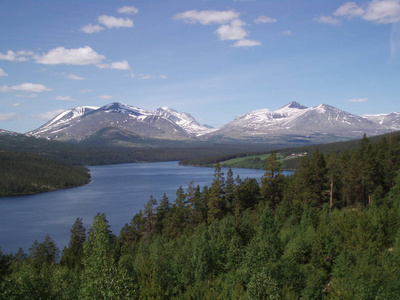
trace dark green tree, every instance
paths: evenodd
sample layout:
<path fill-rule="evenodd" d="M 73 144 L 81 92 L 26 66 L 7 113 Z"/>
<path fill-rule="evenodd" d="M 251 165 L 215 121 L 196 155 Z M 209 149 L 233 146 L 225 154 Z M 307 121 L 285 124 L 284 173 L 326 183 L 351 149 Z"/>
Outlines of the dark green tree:
<path fill-rule="evenodd" d="M 221 167 L 219 163 L 217 163 L 215 169 L 213 177 L 214 177 L 212 184 L 210 188 L 208 203 L 208 208 L 207 219 L 208 223 L 212 223 L 213 221 L 222 219 L 226 211 L 226 204 L 224 195 L 225 191 L 224 190 L 225 184 L 223 175 L 225 174 L 221 171 Z"/>
<path fill-rule="evenodd" d="M 283 196 L 283 183 L 284 177 L 282 174 L 282 165 L 277 156 L 276 152 L 272 152 L 266 160 L 265 170 L 266 171 L 261 180 L 261 188 L 260 193 L 263 200 L 267 202 L 270 208 L 274 211 L 282 200 Z"/>
<path fill-rule="evenodd" d="M 86 229 L 84 228 L 82 218 L 77 218 L 72 227 L 71 232 L 68 248 L 64 248 L 60 262 L 61 264 L 66 266 L 71 269 L 77 268 L 78 270 L 83 268 L 82 258 L 83 260 L 83 247 L 86 240 Z"/>

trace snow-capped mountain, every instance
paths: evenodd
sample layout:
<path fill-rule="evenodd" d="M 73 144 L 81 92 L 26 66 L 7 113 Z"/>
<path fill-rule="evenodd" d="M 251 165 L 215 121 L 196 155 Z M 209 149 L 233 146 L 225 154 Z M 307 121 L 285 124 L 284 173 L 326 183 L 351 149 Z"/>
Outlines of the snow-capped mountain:
<path fill-rule="evenodd" d="M 392 113 L 385 114 L 381 114 L 373 115 L 374 114 L 363 115 L 362 117 L 381 125 L 391 130 L 395 131 L 400 130 L 400 113 L 396 112 L 392 112 Z"/>
<path fill-rule="evenodd" d="M 306 107 L 296 102 L 292 102 L 276 110 L 262 109 L 238 116 L 231 122 L 217 129 L 204 125 L 200 125 L 193 117 L 186 113 L 180 113 L 168 107 L 164 107 L 151 111 L 120 103 L 114 102 L 102 107 L 82 106 L 67 110 L 57 116 L 39 128 L 26 134 L 31 136 L 64 141 L 82 141 L 95 138 L 116 137 L 120 140 L 133 138 L 138 139 L 195 140 L 221 142 L 232 141 L 240 142 L 244 141 L 276 143 L 320 143 L 359 138 L 365 133 L 369 136 L 381 134 L 400 129 L 400 113 L 395 113 L 384 115 L 369 115 L 362 117 L 351 114 L 326 104 L 322 104 L 314 107 Z"/>
<path fill-rule="evenodd" d="M 187 140 L 212 131 L 213 130 L 199 124 L 189 115 L 185 113 L 180 113 L 169 108 L 161 108 L 153 111 L 149 111 L 137 107 L 115 102 L 101 107 L 83 106 L 74 108 L 63 112 L 36 130 L 26 133 L 31 136 L 67 141 L 68 140 L 82 141 L 90 137 L 102 129 L 107 128 L 117 128 L 133 136 L 145 138 L 152 138 L 178 140 Z"/>
<path fill-rule="evenodd" d="M 322 104 L 315 107 L 308 108 L 296 102 L 292 102 L 277 110 L 273 111 L 267 109 L 257 110 L 237 117 L 231 122 L 211 133 L 212 136 L 227 140 L 240 140 L 244 139 L 251 140 L 268 140 L 271 142 L 279 142 L 297 139 L 301 139 L 312 142 L 327 142 L 355 138 L 360 138 L 363 134 L 372 135 L 382 134 L 388 132 L 387 128 L 369 120 L 346 112 L 325 104 Z"/>

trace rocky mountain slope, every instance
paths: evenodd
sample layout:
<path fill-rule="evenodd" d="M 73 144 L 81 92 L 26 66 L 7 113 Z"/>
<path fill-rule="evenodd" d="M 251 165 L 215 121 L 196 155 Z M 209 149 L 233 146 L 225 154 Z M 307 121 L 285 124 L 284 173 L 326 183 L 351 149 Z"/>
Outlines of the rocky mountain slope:
<path fill-rule="evenodd" d="M 180 113 L 170 108 L 160 108 L 154 111 L 150 111 L 125 104 L 115 102 L 101 107 L 80 106 L 66 111 L 60 114 L 36 130 L 26 133 L 30 136 L 67 141 L 73 140 L 78 141 L 82 141 L 90 137 L 99 131 L 106 128 L 118 128 L 132 136 L 157 139 L 182 140 L 190 140 L 202 134 L 208 133 L 213 130 L 197 123 L 195 119 L 188 114 L 184 113 Z"/>

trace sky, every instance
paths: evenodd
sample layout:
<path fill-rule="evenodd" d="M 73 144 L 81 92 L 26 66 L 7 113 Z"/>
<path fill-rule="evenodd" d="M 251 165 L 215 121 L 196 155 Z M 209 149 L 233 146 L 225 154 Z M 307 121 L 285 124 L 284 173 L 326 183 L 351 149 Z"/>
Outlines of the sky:
<path fill-rule="evenodd" d="M 21 133 L 36 129 L 62 111 L 79 106 L 102 106 L 112 102 L 120 102 L 148 110 L 166 107 L 190 114 L 200 123 L 217 127 L 232 121 L 236 116 L 260 109 L 275 110 L 294 100 L 308 107 L 327 104 L 357 115 L 400 112 L 400 0 L 341 1 L 301 0 L 109 0 L 36 0 L 1 0 L 0 5 L 0 128 Z"/>

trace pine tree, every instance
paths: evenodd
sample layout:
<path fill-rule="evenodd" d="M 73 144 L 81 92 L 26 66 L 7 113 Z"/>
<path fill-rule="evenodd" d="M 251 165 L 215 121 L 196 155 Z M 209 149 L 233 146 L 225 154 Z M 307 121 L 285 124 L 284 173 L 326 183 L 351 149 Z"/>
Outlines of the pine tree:
<path fill-rule="evenodd" d="M 260 193 L 263 200 L 267 202 L 272 210 L 275 211 L 276 208 L 282 200 L 283 194 L 283 183 L 284 177 L 282 174 L 282 163 L 278 159 L 276 152 L 272 152 L 266 160 L 265 170 L 266 171 L 261 180 L 261 188 Z"/>
<path fill-rule="evenodd" d="M 83 225 L 82 218 L 77 218 L 71 230 L 71 234 L 69 243 L 68 248 L 64 248 L 62 256 L 60 263 L 67 266 L 71 269 L 77 268 L 78 270 L 83 268 L 82 260 L 83 256 L 83 246 L 86 239 L 86 230 Z"/>
<path fill-rule="evenodd" d="M 208 223 L 212 223 L 213 221 L 222 219 L 226 210 L 226 204 L 224 196 L 224 181 L 223 172 L 221 172 L 221 167 L 219 163 L 217 163 L 214 173 L 214 178 L 210 190 L 209 198 L 207 204 L 208 208 L 207 219 Z"/>

